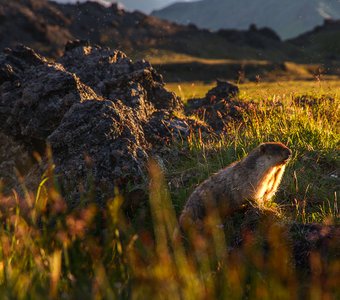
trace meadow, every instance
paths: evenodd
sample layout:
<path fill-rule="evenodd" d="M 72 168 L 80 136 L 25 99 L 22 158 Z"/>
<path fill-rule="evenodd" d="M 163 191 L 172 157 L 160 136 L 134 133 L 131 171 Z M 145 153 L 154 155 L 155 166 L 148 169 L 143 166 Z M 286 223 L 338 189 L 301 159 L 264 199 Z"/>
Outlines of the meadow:
<path fill-rule="evenodd" d="M 340 81 L 296 81 L 245 83 L 240 85 L 240 100 L 259 102 L 259 109 L 244 116 L 243 121 L 230 124 L 227 134 L 212 138 L 195 135 L 176 142 L 173 151 L 178 152 L 178 159 L 165 161 L 161 169 L 153 160 L 149 165 L 149 201 L 131 218 L 126 217 L 121 207 L 124 200 L 118 190 L 105 209 L 101 209 L 92 204 L 69 211 L 53 178 L 53 162 L 47 171 L 37 191 L 25 191 L 26 210 L 21 209 L 19 195 L 13 191 L 12 195 L 0 197 L 2 203 L 13 201 L 18 204 L 1 208 L 0 247 L 0 299 L 112 299 L 340 299 L 340 262 L 338 254 L 329 252 L 325 258 L 318 250 L 307 254 L 308 268 L 300 268 L 294 265 L 292 238 L 287 230 L 288 224 L 297 223 L 302 224 L 311 223 L 339 225 L 340 161 Z M 239 214 L 227 220 L 224 228 L 215 227 L 213 222 L 207 225 L 207 235 L 203 237 L 193 233 L 181 241 L 173 235 L 177 228 L 177 217 L 185 201 L 197 184 L 221 168 L 242 157 L 263 141 L 281 141 L 293 150 L 293 157 L 287 168 L 279 191 L 271 204 L 248 215 Z M 168 88 L 176 92 L 186 102 L 189 98 L 202 97 L 213 84 L 190 83 L 168 84 Z M 251 223 L 252 230 L 243 227 L 247 222 Z M 334 249 L 339 249 L 339 241 L 335 241 Z"/>

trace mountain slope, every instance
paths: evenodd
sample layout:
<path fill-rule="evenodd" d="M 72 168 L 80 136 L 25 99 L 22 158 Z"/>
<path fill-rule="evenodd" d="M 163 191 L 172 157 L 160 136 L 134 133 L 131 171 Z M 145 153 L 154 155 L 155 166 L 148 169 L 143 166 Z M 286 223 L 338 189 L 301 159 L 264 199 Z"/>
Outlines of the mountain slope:
<path fill-rule="evenodd" d="M 129 10 L 138 10 L 146 13 L 150 13 L 152 10 L 157 9 L 163 8 L 172 3 L 176 1 L 174 0 L 136 0 L 118 0 L 119 4 L 120 3 Z"/>
<path fill-rule="evenodd" d="M 0 48 L 12 47 L 19 43 L 23 43 L 50 56 L 57 56 L 69 39 L 85 39 L 97 44 L 120 49 L 130 54 L 156 49 L 206 58 L 255 59 L 280 61 L 288 59 L 288 54 L 294 46 L 284 44 L 271 29 L 261 29 L 253 28 L 247 31 L 228 30 L 215 33 L 192 26 L 179 25 L 137 12 L 127 12 L 121 9 L 115 4 L 108 7 L 103 6 L 96 2 L 79 3 L 75 5 L 50 2 L 46 0 L 0 0 Z"/>
<path fill-rule="evenodd" d="M 285 45 L 273 35 L 269 35 L 261 30 L 253 30 L 241 32 L 234 30 L 232 39 L 227 35 L 215 33 L 200 29 L 194 26 L 186 26 L 180 25 L 138 12 L 127 12 L 118 8 L 116 4 L 109 7 L 104 7 L 94 2 L 88 2 L 75 5 L 64 5 L 60 4 L 56 6 L 70 22 L 68 29 L 72 32 L 75 37 L 82 39 L 88 39 L 95 43 L 121 49 L 130 54 L 140 51 L 147 50 L 152 48 L 173 51 L 177 53 L 184 53 L 198 57 L 233 58 L 247 57 L 249 59 L 270 59 L 281 60 L 287 58 Z"/>
<path fill-rule="evenodd" d="M 152 10 L 159 9 L 163 8 L 177 1 L 175 0 L 92 0 L 90 1 L 101 3 L 99 4 L 109 5 L 115 2 L 119 3 L 119 4 L 123 5 L 124 9 L 131 11 L 133 11 L 137 10 L 147 14 L 151 12 Z M 77 2 L 82 3 L 88 1 L 86 0 L 50 0 L 58 3 L 65 4 L 76 4 Z"/>
<path fill-rule="evenodd" d="M 304 57 L 306 58 L 305 62 L 310 63 L 308 62 L 314 61 L 323 62 L 323 63 L 331 61 L 335 62 L 339 62 L 340 58 L 340 20 L 338 21 L 325 21 L 322 26 L 318 26 L 312 30 L 308 32 L 304 33 L 296 38 L 286 41 L 289 43 L 299 48 L 302 52 L 309 53 Z"/>
<path fill-rule="evenodd" d="M 255 24 L 260 27 L 269 27 L 275 30 L 283 38 L 291 38 L 322 24 L 325 18 L 340 19 L 340 1 L 336 0 L 282 0 L 280 1 L 274 0 L 203 0 L 194 2 L 182 2 L 171 5 L 164 9 L 152 12 L 154 16 L 184 24 L 193 23 L 203 28 L 215 29 L 225 28 L 246 29 L 251 24 Z"/>
<path fill-rule="evenodd" d="M 73 38 L 72 34 L 68 29 L 70 22 L 57 8 L 45 0 L 0 0 L 0 48 L 8 47 L 12 47 L 19 43 L 26 44 L 33 48 L 38 49 L 43 52 L 57 54 L 64 46 L 68 40 Z"/>

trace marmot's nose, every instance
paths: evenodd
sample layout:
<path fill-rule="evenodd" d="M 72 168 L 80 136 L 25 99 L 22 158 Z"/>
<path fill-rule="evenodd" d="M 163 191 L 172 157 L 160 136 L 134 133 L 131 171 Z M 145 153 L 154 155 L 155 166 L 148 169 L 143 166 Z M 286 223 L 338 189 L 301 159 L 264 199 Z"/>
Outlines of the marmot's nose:
<path fill-rule="evenodd" d="M 290 158 L 292 155 L 292 151 L 291 150 L 287 148 L 286 151 L 287 158 Z"/>

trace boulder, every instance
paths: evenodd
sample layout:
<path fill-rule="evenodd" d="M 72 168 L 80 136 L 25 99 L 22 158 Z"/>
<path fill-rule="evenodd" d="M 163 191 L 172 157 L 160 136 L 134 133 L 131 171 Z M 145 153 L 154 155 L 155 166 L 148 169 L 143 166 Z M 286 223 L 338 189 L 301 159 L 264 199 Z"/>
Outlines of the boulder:
<path fill-rule="evenodd" d="M 309 268 L 312 262 L 311 257 L 314 253 L 318 253 L 322 259 L 323 264 L 328 264 L 332 261 L 339 261 L 340 255 L 340 225 L 326 225 L 314 223 L 304 224 L 295 223 L 290 226 L 290 231 L 293 247 L 293 251 L 295 263 L 299 268 Z"/>
<path fill-rule="evenodd" d="M 167 91 L 164 87 L 163 77 L 155 71 L 149 63 L 143 60 L 133 63 L 123 52 L 91 45 L 86 41 L 81 41 L 77 40 L 67 44 L 65 54 L 58 60 L 68 71 L 77 75 L 86 85 L 90 87 L 99 95 L 111 100 L 121 99 L 124 104 L 146 114 L 150 114 L 156 109 L 180 110 L 184 107 L 181 101 L 174 93 Z"/>
<path fill-rule="evenodd" d="M 162 78 L 149 63 L 142 61 L 134 63 L 122 52 L 91 45 L 87 42 L 75 41 L 68 44 L 64 54 L 57 62 L 53 62 L 37 54 L 31 49 L 24 46 L 6 50 L 0 57 L 0 110 L 1 132 L 15 142 L 23 146 L 32 158 L 37 151 L 44 159 L 47 144 L 51 145 L 55 169 L 62 191 L 72 206 L 77 205 L 84 194 L 92 191 L 93 199 L 102 204 L 104 200 L 114 195 L 115 187 L 127 191 L 129 186 L 142 186 L 146 181 L 146 164 L 150 155 L 156 155 L 158 149 L 169 142 L 167 136 L 159 132 L 165 126 L 175 133 L 173 139 L 187 135 L 190 131 L 186 116 L 174 118 L 175 113 L 182 111 L 183 105 L 180 99 L 173 93 L 166 90 Z M 156 133 L 151 128 L 157 128 Z M 8 164 L 2 164 L 5 169 Z"/>
<path fill-rule="evenodd" d="M 236 237 L 232 242 L 236 251 L 246 243 L 249 242 L 263 250 L 265 254 L 270 256 L 269 251 L 278 251 L 299 270 L 309 275 L 317 267 L 329 266 L 339 260 L 340 256 L 340 228 L 339 224 L 300 223 L 289 220 L 277 210 L 260 208 L 256 207 L 249 207 L 246 211 L 242 213 L 241 229 L 231 233 Z M 321 261 L 315 261 L 315 257 L 319 257 Z M 255 238 L 249 239 L 250 235 Z"/>
<path fill-rule="evenodd" d="M 188 100 L 186 111 L 188 115 L 193 115 L 206 122 L 216 133 L 226 132 L 228 128 L 228 123 L 232 121 L 242 121 L 244 113 L 246 114 L 255 108 L 255 104 L 251 102 L 244 102 L 237 99 L 239 91 L 238 87 L 230 82 L 217 80 L 217 85 L 208 92 L 204 98 Z"/>
<path fill-rule="evenodd" d="M 149 146 L 145 139 L 143 129 L 137 115 L 133 110 L 120 102 L 90 100 L 85 103 L 76 104 L 66 113 L 59 127 L 49 136 L 48 140 L 51 144 L 54 161 L 56 165 L 55 173 L 60 175 L 63 191 L 70 203 L 74 206 L 78 204 L 79 197 L 82 193 L 91 191 L 94 199 L 101 202 L 114 194 L 115 187 L 125 188 L 129 182 L 133 187 L 146 181 L 145 165 L 148 157 Z"/>
<path fill-rule="evenodd" d="M 147 179 L 146 167 L 149 157 L 157 157 L 163 161 L 173 161 L 176 157 L 173 147 L 175 141 L 185 141 L 196 133 L 202 138 L 211 138 L 224 131 L 229 120 L 242 120 L 242 113 L 252 106 L 237 100 L 238 88 L 227 82 L 218 81 L 217 86 L 208 92 L 205 98 L 188 101 L 188 115 L 198 115 L 198 119 L 185 115 L 181 99 L 165 89 L 163 79 L 147 61 L 132 62 L 123 52 L 90 44 L 89 42 L 76 40 L 67 44 L 63 55 L 55 63 L 37 54 L 30 48 L 23 46 L 6 50 L 0 57 L 0 119 L 2 123 L 1 132 L 23 147 L 31 158 L 36 157 L 36 151 L 42 158 L 44 167 L 47 161 L 46 148 L 50 144 L 55 165 L 55 171 L 63 194 L 72 206 L 76 206 L 82 198 L 92 199 L 101 204 L 114 195 L 115 187 L 128 194 L 132 190 L 146 187 Z M 35 189 L 37 184 L 31 184 L 30 189 Z M 198 120 L 205 119 L 209 126 Z M 35 172 L 26 170 L 30 175 Z M 39 180 L 32 180 L 28 182 L 39 182 Z M 44 173 L 40 170 L 38 176 Z M 34 166 L 33 170 L 40 169 Z"/>
<path fill-rule="evenodd" d="M 20 141 L 29 149 L 43 154 L 47 138 L 59 125 L 65 113 L 70 109 L 73 104 L 83 102 L 89 99 L 99 98 L 92 89 L 83 84 L 76 75 L 66 71 L 62 65 L 50 62 L 29 48 L 20 46 L 13 50 L 7 49 L 4 54 L 0 55 L 0 72 L 7 74 L 1 78 L 2 83 L 0 86 L 0 114 L 1 130 L 6 134 Z"/>

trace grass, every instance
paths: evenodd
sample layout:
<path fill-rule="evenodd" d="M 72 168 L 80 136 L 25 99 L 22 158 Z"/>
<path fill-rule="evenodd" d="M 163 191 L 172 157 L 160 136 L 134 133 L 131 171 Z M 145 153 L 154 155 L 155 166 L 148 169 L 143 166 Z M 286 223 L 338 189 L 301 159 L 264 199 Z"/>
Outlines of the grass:
<path fill-rule="evenodd" d="M 260 60 L 231 59 L 224 59 L 204 58 L 181 53 L 174 52 L 166 50 L 151 49 L 145 52 L 139 53 L 138 54 L 137 58 L 143 58 L 150 62 L 151 64 L 156 65 L 180 63 L 193 63 L 195 62 L 210 65 L 233 64 L 252 64 L 260 66 L 263 66 L 270 63 L 268 61 Z"/>
<path fill-rule="evenodd" d="M 53 165 L 48 169 L 37 192 L 26 191 L 25 198 L 26 205 L 19 205 L 19 196 L 14 192 L 9 197 L 2 196 L 0 236 L 0 299 L 230 299 L 337 299 L 340 295 L 338 286 L 340 275 L 340 264 L 338 256 L 324 257 L 317 251 L 310 253 L 309 262 L 310 273 L 304 274 L 292 264 L 293 249 L 286 228 L 290 222 L 339 224 L 339 163 L 340 129 L 339 114 L 339 82 L 320 82 L 295 82 L 248 84 L 241 85 L 240 97 L 245 101 L 252 100 L 260 104 L 260 109 L 245 116 L 243 122 L 230 125 L 228 134 L 217 138 L 191 136 L 175 145 L 180 154 L 178 158 L 165 161 L 165 173 L 152 161 L 149 165 L 150 187 L 149 204 L 137 213 L 146 215 L 141 223 L 126 219 L 121 210 L 122 198 L 118 192 L 103 210 L 93 205 L 69 211 L 53 180 Z M 176 238 L 177 216 L 189 194 L 197 184 L 211 174 L 235 160 L 240 159 L 262 141 L 282 141 L 293 150 L 294 156 L 287 169 L 280 189 L 273 204 L 255 217 L 259 224 L 253 231 L 237 229 L 246 217 L 242 214 L 228 220 L 224 231 L 216 226 L 217 215 L 207 221 L 206 237 L 191 231 L 186 241 Z M 211 85 L 186 83 L 179 85 L 167 85 L 186 100 L 193 97 L 201 97 Z M 300 95 L 307 95 L 318 101 L 312 106 L 293 100 Z M 271 214 L 278 209 L 282 210 L 285 220 Z M 235 239 L 242 239 L 242 245 L 236 248 L 232 246 Z"/>
<path fill-rule="evenodd" d="M 340 140 L 340 127 L 339 116 L 340 112 L 339 91 L 337 81 L 323 82 L 294 82 L 262 83 L 258 84 L 250 83 L 240 85 L 240 98 L 247 102 L 251 100 L 260 104 L 260 109 L 251 115 L 245 117 L 245 123 L 241 126 L 237 124 L 231 128 L 227 136 L 223 136 L 217 142 L 199 143 L 195 153 L 191 155 L 192 160 L 186 168 L 194 174 L 202 174 L 202 176 L 194 179 L 196 183 L 200 182 L 210 174 L 233 161 L 239 159 L 257 145 L 265 141 L 280 141 L 288 145 L 294 151 L 294 158 L 287 170 L 282 190 L 301 201 L 306 198 L 310 203 L 311 210 L 319 211 L 319 216 L 326 216 L 325 211 L 319 205 L 334 202 L 340 190 L 339 177 L 340 160 L 339 156 Z M 214 86 L 213 84 L 185 83 L 177 86 L 173 84 L 167 87 L 182 95 L 184 100 L 204 96 L 207 90 Z M 302 95 L 306 95 L 311 98 L 322 99 L 318 105 L 304 107 L 297 104 L 294 99 Z M 184 170 L 179 171 L 176 165 L 173 171 L 178 173 L 185 172 Z M 277 197 L 285 197 L 282 191 Z M 318 214 L 313 211 L 313 219 Z M 186 197 L 188 193 L 180 192 Z M 332 97 L 330 101 L 325 95 Z M 290 191 L 288 187 L 296 189 Z M 294 180 L 298 186 L 294 185 Z"/>
<path fill-rule="evenodd" d="M 290 98 L 301 95 L 308 95 L 320 97 L 322 95 L 330 95 L 338 98 L 340 94 L 339 80 L 329 80 L 325 81 L 319 80 L 313 81 L 287 81 L 271 82 L 249 83 L 240 84 L 240 98 L 246 100 L 258 100 L 256 101 L 278 99 L 289 100 Z M 215 86 L 214 82 L 209 83 L 197 82 L 186 82 L 182 83 L 174 83 L 166 84 L 167 88 L 178 94 L 185 101 L 192 98 L 198 97 L 203 97 L 208 90 Z"/>
<path fill-rule="evenodd" d="M 254 58 L 254 56 L 244 55 L 233 57 L 228 56 L 216 57 L 208 56 L 192 55 L 169 50 L 153 49 L 148 50 L 132 54 L 132 57 L 136 60 L 145 59 L 151 63 L 164 77 L 166 82 L 204 81 L 208 82 L 218 78 L 225 78 L 229 80 L 235 80 L 240 79 L 244 82 L 261 80 L 272 81 L 310 81 L 314 80 L 317 74 L 322 75 L 322 77 L 328 81 L 334 81 L 338 80 L 338 73 L 336 65 L 329 66 L 319 63 L 303 63 L 296 61 L 292 61 L 287 58 L 270 60 L 259 57 Z M 231 53 L 229 48 L 228 54 Z M 240 53 L 236 51 L 233 53 Z"/>
<path fill-rule="evenodd" d="M 336 66 L 326 67 L 321 64 L 305 64 L 285 59 L 266 60 L 262 57 L 256 57 L 249 55 L 239 55 L 240 51 L 233 52 L 228 49 L 228 55 L 213 57 L 215 56 L 201 56 L 197 53 L 193 55 L 178 52 L 169 50 L 151 49 L 130 55 L 136 60 L 145 59 L 151 63 L 164 77 L 166 82 L 201 81 L 211 81 L 217 78 L 225 78 L 232 80 L 239 78 L 243 81 L 255 81 L 260 78 L 271 81 L 313 80 L 316 74 L 322 74 L 328 80 L 337 80 L 337 75 Z M 234 57 L 229 57 L 230 53 L 239 53 Z"/>

